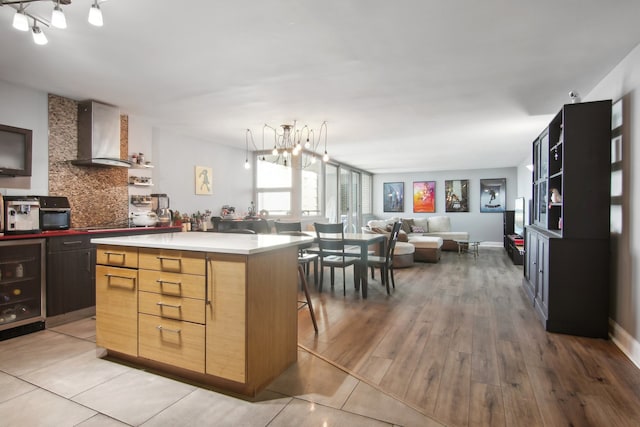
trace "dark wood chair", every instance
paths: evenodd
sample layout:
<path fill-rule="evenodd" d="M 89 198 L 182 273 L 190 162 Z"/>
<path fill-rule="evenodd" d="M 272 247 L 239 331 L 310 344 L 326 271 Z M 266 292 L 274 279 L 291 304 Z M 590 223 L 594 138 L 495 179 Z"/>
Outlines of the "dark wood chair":
<path fill-rule="evenodd" d="M 331 289 L 334 287 L 335 268 L 341 268 L 343 271 L 343 295 L 346 295 L 346 280 L 345 275 L 347 266 L 353 266 L 354 274 L 354 288 L 359 289 L 359 265 L 360 259 L 359 255 L 345 252 L 344 232 L 342 223 L 328 224 L 314 223 L 320 255 L 320 273 L 318 289 L 321 293 L 323 284 L 324 268 L 329 266 L 331 274 Z"/>
<path fill-rule="evenodd" d="M 386 252 L 384 256 L 369 256 L 367 263 L 371 270 L 371 276 L 374 280 L 374 268 L 380 268 L 382 284 L 386 286 L 387 294 L 390 295 L 389 277 L 390 275 L 393 287 L 395 290 L 395 281 L 393 271 L 393 257 L 397 240 L 402 223 L 398 221 L 394 223 L 394 224 L 386 246 Z"/>

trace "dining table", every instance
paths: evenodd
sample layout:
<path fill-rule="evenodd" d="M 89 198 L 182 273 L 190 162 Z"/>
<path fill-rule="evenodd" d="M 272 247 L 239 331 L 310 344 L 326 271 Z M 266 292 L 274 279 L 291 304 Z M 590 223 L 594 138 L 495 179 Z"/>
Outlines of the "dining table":
<path fill-rule="evenodd" d="M 384 256 L 386 249 L 386 234 L 360 233 L 344 233 L 344 237 L 345 245 L 350 246 L 357 246 L 360 251 L 360 259 L 358 263 L 358 267 L 360 272 L 360 286 L 362 294 L 362 297 L 366 299 L 368 294 L 368 275 L 367 273 L 369 250 L 370 245 L 379 244 L 380 255 Z M 315 232 L 306 232 L 312 236 L 317 237 Z M 340 238 L 340 234 L 335 234 L 335 238 Z M 333 236 L 330 234 L 324 234 L 327 236 Z"/>

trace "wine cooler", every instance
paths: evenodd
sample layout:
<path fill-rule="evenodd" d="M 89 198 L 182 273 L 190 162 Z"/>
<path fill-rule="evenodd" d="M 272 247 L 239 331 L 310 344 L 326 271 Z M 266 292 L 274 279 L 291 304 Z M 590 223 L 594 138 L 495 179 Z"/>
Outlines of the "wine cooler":
<path fill-rule="evenodd" d="M 0 340 L 6 339 L 43 329 L 45 325 L 45 256 L 45 239 L 22 239 L 16 240 L 0 241 Z"/>

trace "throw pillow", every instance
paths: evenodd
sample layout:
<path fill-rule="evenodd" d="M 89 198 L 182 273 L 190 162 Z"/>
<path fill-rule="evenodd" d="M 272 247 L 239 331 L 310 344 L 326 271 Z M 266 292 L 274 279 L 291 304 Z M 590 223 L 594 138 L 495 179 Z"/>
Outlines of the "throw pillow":
<path fill-rule="evenodd" d="M 423 233 L 425 232 L 423 227 L 414 225 L 414 226 L 411 227 L 411 231 L 414 233 Z"/>
<path fill-rule="evenodd" d="M 405 218 L 407 219 L 402 219 L 402 223 L 401 228 L 403 230 L 407 233 L 411 233 L 412 232 L 411 228 L 414 224 L 414 223 L 413 219 L 409 218 Z"/>
<path fill-rule="evenodd" d="M 399 232 L 397 241 L 400 242 L 408 242 L 408 236 L 406 232 L 403 231 L 405 230 L 400 230 Z"/>

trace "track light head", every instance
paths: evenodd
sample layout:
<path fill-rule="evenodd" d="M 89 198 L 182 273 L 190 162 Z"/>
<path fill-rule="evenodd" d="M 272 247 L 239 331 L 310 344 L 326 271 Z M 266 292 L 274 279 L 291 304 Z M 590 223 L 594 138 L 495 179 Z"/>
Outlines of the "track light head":
<path fill-rule="evenodd" d="M 16 12 L 13 18 L 13 22 L 12 24 L 15 29 L 22 31 L 29 31 L 30 28 L 27 15 L 24 12 L 24 7 L 21 3 L 19 8 Z"/>
<path fill-rule="evenodd" d="M 97 0 L 94 0 L 94 2 L 90 9 L 88 18 L 88 22 L 93 25 L 99 27 L 103 26 L 103 19 L 101 10 Z"/>
<path fill-rule="evenodd" d="M 58 28 L 63 29 L 67 28 L 67 25 L 65 16 L 60 6 L 59 1 L 58 2 L 55 6 L 52 12 L 51 19 L 51 23 L 54 27 Z"/>
<path fill-rule="evenodd" d="M 34 19 L 34 24 L 32 28 L 32 32 L 34 43 L 38 45 L 45 45 L 49 42 L 45 35 L 37 24 Z"/>

